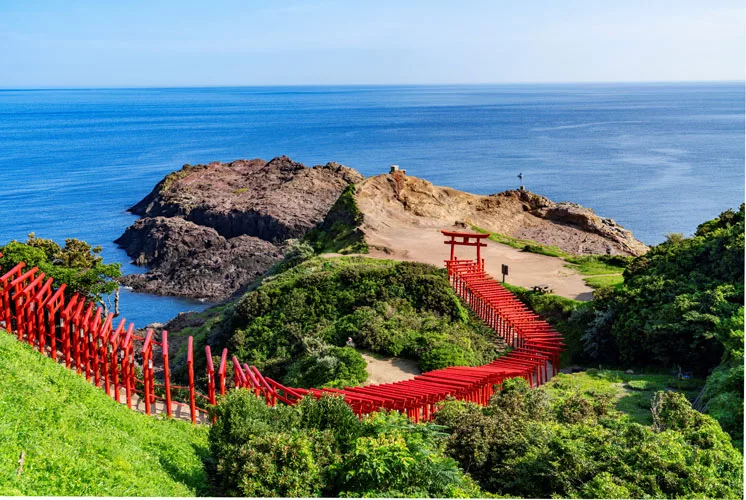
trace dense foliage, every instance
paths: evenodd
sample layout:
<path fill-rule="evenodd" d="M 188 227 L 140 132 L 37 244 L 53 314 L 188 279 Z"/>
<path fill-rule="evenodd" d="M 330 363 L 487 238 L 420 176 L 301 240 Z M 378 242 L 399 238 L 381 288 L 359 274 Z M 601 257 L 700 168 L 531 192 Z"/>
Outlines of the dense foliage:
<path fill-rule="evenodd" d="M 743 323 L 740 319 L 743 315 L 744 214 L 742 207 L 739 212 L 725 211 L 719 218 L 701 225 L 692 238 L 675 239 L 654 247 L 646 254 L 632 262 L 625 273 L 625 285 L 608 296 L 599 298 L 599 311 L 603 307 L 611 312 L 610 328 L 603 330 L 603 324 L 587 338 L 589 344 L 607 342 L 612 349 L 600 349 L 599 358 L 639 365 L 656 364 L 667 366 L 681 365 L 683 370 L 705 372 L 719 363 L 725 347 L 729 350 L 742 349 Z"/>
<path fill-rule="evenodd" d="M 743 205 L 738 212 L 728 210 L 715 219 L 702 224 L 691 238 L 668 234 L 667 241 L 632 261 L 602 262 L 609 265 L 627 265 L 623 284 L 595 291 L 593 302 L 584 303 L 510 287 L 529 307 L 546 317 L 563 335 L 568 348 L 563 355 L 564 363 L 597 364 L 671 371 L 684 377 L 710 375 L 697 407 L 714 416 L 734 439 L 741 440 L 743 435 L 743 323 L 744 209 Z M 585 260 L 575 260 L 577 265 L 588 265 Z"/>
<path fill-rule="evenodd" d="M 326 216 L 323 222 L 317 227 L 308 232 L 304 238 L 304 242 L 310 244 L 317 253 L 339 253 L 343 254 L 360 253 L 368 253 L 368 248 L 363 234 L 358 227 L 362 225 L 364 216 L 357 205 L 355 197 L 355 185 L 349 185 L 341 194 Z"/>
<path fill-rule="evenodd" d="M 0 412 L 2 419 L 0 426 L 0 495 L 69 496 L 174 496 L 189 497 L 206 492 L 206 476 L 202 461 L 207 452 L 207 428 L 180 421 L 159 419 L 135 412 L 115 401 L 76 373 L 40 354 L 31 346 L 17 341 L 15 337 L 0 330 Z M 20 452 L 25 452 L 22 473 L 18 473 Z"/>
<path fill-rule="evenodd" d="M 479 488 L 460 470 L 456 461 L 442 453 L 445 437 L 440 428 L 431 424 L 415 425 L 399 413 L 377 413 L 359 421 L 342 399 L 334 397 L 306 398 L 296 406 L 267 407 L 264 402 L 245 390 L 236 390 L 226 396 L 214 410 L 219 420 L 210 430 L 209 443 L 212 460 L 210 471 L 216 494 L 238 496 L 291 497 L 296 496 L 447 497 L 480 496 Z"/>
<path fill-rule="evenodd" d="M 612 398 L 602 393 L 567 391 L 553 398 L 544 388 L 530 389 L 521 378 L 504 382 L 504 387 L 485 408 L 471 404 L 453 401 L 446 402 L 436 416 L 436 422 L 450 429 L 447 450 L 485 490 L 503 495 L 537 498 L 561 497 L 608 498 L 685 498 L 698 497 L 741 498 L 743 492 L 742 457 L 715 420 L 694 410 L 684 396 L 678 393 L 658 392 L 653 401 L 654 426 L 650 427 L 638 424 L 612 410 Z"/>
<path fill-rule="evenodd" d="M 3 255 L 0 259 L 1 268 L 7 270 L 21 262 L 25 262 L 27 270 L 35 266 L 48 277 L 52 277 L 57 284 L 66 283 L 69 295 L 76 292 L 95 302 L 104 302 L 109 295 L 118 289 L 117 277 L 121 276 L 120 263 L 105 264 L 101 255 L 102 247 L 93 247 L 85 242 L 77 239 L 66 239 L 64 247 L 48 239 L 37 238 L 32 232 L 25 243 L 13 241 L 0 248 Z"/>
<path fill-rule="evenodd" d="M 702 224 L 691 238 L 673 236 L 632 262 L 625 273 L 624 286 L 597 294 L 583 339 L 585 355 L 595 362 L 630 365 L 664 367 L 704 375 L 718 366 L 709 378 L 702 404 L 735 439 L 742 439 L 743 402 L 744 282 L 744 205 L 736 212 L 728 210 L 715 219 Z"/>
<path fill-rule="evenodd" d="M 492 361 L 498 354 L 494 333 L 469 314 L 451 288 L 443 271 L 429 265 L 351 257 L 312 259 L 285 272 L 267 279 L 255 290 L 247 294 L 237 303 L 232 318 L 232 336 L 230 346 L 238 356 L 273 377 L 284 377 L 285 382 L 304 387 L 310 386 L 356 384 L 364 379 L 364 365 L 358 352 L 345 347 L 351 338 L 356 347 L 391 356 L 403 356 L 418 359 L 424 371 L 458 364 L 477 365 Z"/>

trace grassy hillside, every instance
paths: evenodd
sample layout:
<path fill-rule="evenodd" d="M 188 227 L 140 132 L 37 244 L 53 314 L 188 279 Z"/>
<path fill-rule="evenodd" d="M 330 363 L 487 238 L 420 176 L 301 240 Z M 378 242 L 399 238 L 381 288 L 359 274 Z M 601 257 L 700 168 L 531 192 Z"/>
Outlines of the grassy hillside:
<path fill-rule="evenodd" d="M 620 287 L 624 280 L 623 274 L 628 264 L 632 261 L 633 257 L 618 255 L 573 255 L 555 246 L 546 245 L 530 240 L 520 239 L 510 236 L 497 233 L 490 233 L 489 239 L 495 242 L 513 247 L 526 252 L 535 253 L 563 259 L 567 262 L 566 267 L 576 270 L 582 276 L 587 285 L 595 289 L 610 287 Z M 475 232 L 488 233 L 485 229 L 472 225 L 471 227 Z"/>
<path fill-rule="evenodd" d="M 4 331 L 0 331 L 0 459 L 0 495 L 89 495 L 112 496 L 193 496 L 203 491 L 206 479 L 201 457 L 207 453 L 207 429 L 193 426 L 186 422 L 163 420 L 133 412 L 124 405 L 118 404 L 76 374 L 20 343 Z M 22 473 L 17 475 L 18 459 L 22 451 L 26 453 Z"/>
<path fill-rule="evenodd" d="M 664 374 L 628 374 L 620 370 L 606 370 L 588 369 L 587 371 L 571 374 L 558 374 L 545 386 L 548 393 L 556 397 L 560 397 L 569 392 L 578 392 L 584 394 L 595 394 L 609 397 L 615 409 L 629 416 L 632 421 L 644 425 L 653 425 L 651 406 L 655 393 L 659 391 L 674 391 L 683 393 L 689 401 L 694 401 L 704 385 L 704 380 L 695 378 L 687 379 L 679 379 L 673 376 Z"/>
<path fill-rule="evenodd" d="M 314 257 L 288 270 L 265 278 L 260 285 L 237 300 L 189 317 L 180 324 L 169 325 L 169 334 L 172 340 L 193 334 L 199 351 L 208 342 L 216 354 L 226 346 L 244 362 L 255 365 L 266 375 L 300 387 L 357 385 L 366 377 L 361 355 L 347 346 L 350 337 L 356 347 L 372 353 L 418 360 L 421 369 L 425 371 L 452 365 L 481 365 L 493 360 L 505 349 L 504 342 L 463 305 L 449 284 L 444 270 L 429 265 L 358 257 Z M 202 374 L 203 369 L 198 359 L 195 371 Z"/>

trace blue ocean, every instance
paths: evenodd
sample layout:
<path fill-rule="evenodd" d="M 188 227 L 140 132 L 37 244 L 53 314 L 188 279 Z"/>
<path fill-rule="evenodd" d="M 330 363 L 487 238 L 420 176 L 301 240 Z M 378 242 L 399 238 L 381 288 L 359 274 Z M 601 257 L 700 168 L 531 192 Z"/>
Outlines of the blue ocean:
<path fill-rule="evenodd" d="M 399 164 L 408 174 L 466 191 L 487 194 L 518 187 L 520 172 L 526 188 L 556 201 L 573 201 L 592 208 L 599 214 L 616 220 L 649 245 L 661 242 L 667 232 L 692 233 L 700 223 L 744 202 L 744 83 L 658 84 L 557 84 L 535 85 L 284 87 L 146 89 L 0 90 L 0 245 L 12 239 L 24 239 L 29 232 L 61 242 L 70 236 L 103 246 L 105 260 L 122 262 L 126 273 L 138 271 L 112 242 L 136 219 L 125 210 L 146 195 L 159 179 L 185 164 L 258 157 L 268 159 L 283 154 L 309 165 L 338 161 L 371 176 L 388 171 L 388 164 Z M 203 309 L 207 304 L 124 292 L 121 303 L 122 314 L 140 326 L 153 321 L 166 321 L 181 311 Z"/>

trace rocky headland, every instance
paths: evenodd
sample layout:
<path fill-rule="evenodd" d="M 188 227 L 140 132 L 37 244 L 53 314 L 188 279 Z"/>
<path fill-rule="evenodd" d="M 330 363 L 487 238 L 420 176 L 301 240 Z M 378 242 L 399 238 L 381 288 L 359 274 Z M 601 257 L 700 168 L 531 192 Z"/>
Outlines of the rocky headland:
<path fill-rule="evenodd" d="M 596 215 L 592 209 L 568 202 L 556 203 L 543 196 L 524 190 L 511 190 L 489 195 L 477 195 L 446 187 L 436 186 L 425 180 L 396 172 L 368 178 L 357 187 L 357 200 L 360 211 L 366 216 L 362 229 L 368 245 L 396 251 L 381 236 L 396 229 L 440 228 L 456 224 L 475 227 L 519 239 L 534 241 L 541 244 L 555 246 L 570 254 L 641 255 L 647 251 L 647 246 L 635 239 L 632 233 L 611 219 Z"/>
<path fill-rule="evenodd" d="M 138 265 L 149 267 L 146 273 L 126 276 L 120 282 L 138 291 L 211 300 L 225 299 L 250 284 L 283 258 L 289 240 L 302 238 L 308 233 L 312 240 L 320 233 L 328 240 L 341 225 L 345 234 L 364 240 L 355 250 L 367 247 L 395 258 L 419 232 L 423 234 L 456 225 L 479 228 L 512 237 L 558 247 L 570 254 L 641 255 L 648 248 L 633 237 L 632 233 L 611 219 L 598 216 L 590 209 L 571 203 L 556 203 L 542 196 L 523 190 L 512 190 L 487 196 L 471 194 L 446 187 L 435 186 L 427 181 L 398 172 L 366 178 L 354 170 L 334 162 L 309 168 L 284 156 L 267 162 L 259 159 L 188 166 L 163 178 L 147 196 L 129 210 L 141 217 L 116 241 Z"/>
<path fill-rule="evenodd" d="M 363 176 L 352 169 L 336 163 L 308 167 L 283 156 L 267 162 L 260 159 L 198 165 L 185 165 L 182 169 L 167 176 L 142 200 L 129 210 L 142 217 L 116 241 L 138 265 L 148 266 L 147 273 L 124 276 L 120 283 L 137 291 L 212 300 L 222 300 L 255 280 L 282 258 L 284 245 L 290 239 L 302 237 L 307 231 L 320 223 L 346 186 L 363 181 Z"/>

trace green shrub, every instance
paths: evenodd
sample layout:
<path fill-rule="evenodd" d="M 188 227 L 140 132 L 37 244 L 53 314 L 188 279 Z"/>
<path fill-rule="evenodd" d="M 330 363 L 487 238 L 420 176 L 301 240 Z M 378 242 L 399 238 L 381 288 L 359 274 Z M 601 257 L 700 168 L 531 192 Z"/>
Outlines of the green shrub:
<path fill-rule="evenodd" d="M 367 379 L 366 362 L 356 350 L 348 347 L 341 347 L 328 346 L 318 353 L 303 356 L 289 366 L 287 374 L 284 378 L 284 382 L 290 386 L 297 387 L 339 387 L 358 385 Z"/>
<path fill-rule="evenodd" d="M 697 497 L 740 498 L 743 493 L 743 458 L 714 419 L 693 410 L 686 398 L 677 393 L 658 393 L 653 404 L 655 426 L 651 428 L 634 423 L 611 410 L 608 395 L 566 392 L 549 398 L 544 388 L 530 389 L 524 381 L 504 381 L 503 387 L 486 408 L 454 401 L 446 402 L 436 416 L 436 422 L 447 426 L 451 433 L 446 450 L 486 490 L 500 495 L 537 498 L 562 497 L 627 497 L 686 498 Z"/>
<path fill-rule="evenodd" d="M 496 335 L 465 308 L 449 284 L 444 271 L 424 264 L 377 260 L 358 257 L 315 258 L 263 281 L 262 285 L 239 300 L 230 321 L 233 332 L 230 344 L 240 358 L 256 366 L 271 377 L 281 378 L 304 387 L 327 384 L 336 386 L 364 381 L 361 360 L 349 352 L 330 349 L 344 347 L 350 337 L 356 347 L 382 354 L 420 359 L 422 369 L 440 368 L 456 364 L 479 365 L 493 360 L 499 353 Z M 309 352 L 310 344 L 328 346 Z M 443 346 L 452 346 L 450 354 Z"/>
<path fill-rule="evenodd" d="M 218 463 L 218 472 L 224 476 L 239 478 L 236 485 L 225 489 L 224 494 L 232 496 L 265 497 L 297 497 L 320 496 L 322 483 L 320 466 L 315 461 L 312 443 L 308 437 L 296 433 L 276 432 L 255 437 L 235 447 L 232 453 L 225 454 Z"/>
<path fill-rule="evenodd" d="M 66 283 L 66 294 L 70 296 L 77 292 L 92 301 L 104 304 L 109 295 L 116 291 L 119 286 L 116 279 L 121 276 L 121 265 L 117 263 L 105 264 L 100 254 L 102 250 L 101 246 L 94 247 L 79 239 L 66 239 L 63 247 L 51 240 L 38 238 L 32 232 L 25 243 L 13 241 L 4 246 L 0 246 L 0 268 L 7 270 L 24 261 L 28 270 L 35 266 L 48 277 L 54 278 L 55 284 Z"/>
<path fill-rule="evenodd" d="M 411 496 L 433 497 L 481 496 L 480 490 L 459 468 L 457 462 L 443 453 L 443 446 L 446 436 L 440 427 L 430 424 L 413 424 L 402 414 L 384 412 L 371 415 L 360 421 L 342 399 L 337 397 L 305 398 L 295 406 L 270 408 L 261 400 L 245 390 L 236 390 L 224 397 L 213 411 L 219 420 L 211 429 L 209 437 L 212 460 L 211 478 L 217 493 L 244 496 Z"/>
<path fill-rule="evenodd" d="M 711 372 L 702 401 L 703 407 L 720 420 L 724 428 L 737 440 L 743 437 L 742 408 L 735 400 L 743 398 L 744 280 L 744 204 L 737 211 L 727 210 L 715 219 L 701 224 L 691 239 L 676 235 L 631 262 L 624 273 L 624 285 L 614 290 L 603 290 L 596 293 L 590 313 L 585 315 L 586 327 L 580 339 L 588 362 L 626 366 L 668 368 L 703 376 Z"/>
<path fill-rule="evenodd" d="M 470 358 L 469 354 L 459 347 L 451 344 L 441 344 L 434 346 L 422 354 L 420 360 L 420 366 L 423 371 L 429 371 L 451 366 L 470 366 L 476 363 Z"/>

